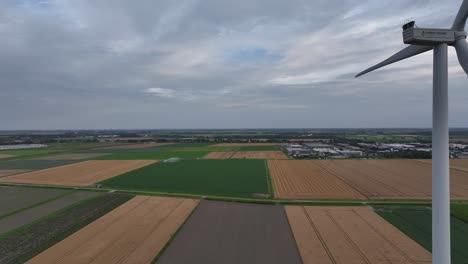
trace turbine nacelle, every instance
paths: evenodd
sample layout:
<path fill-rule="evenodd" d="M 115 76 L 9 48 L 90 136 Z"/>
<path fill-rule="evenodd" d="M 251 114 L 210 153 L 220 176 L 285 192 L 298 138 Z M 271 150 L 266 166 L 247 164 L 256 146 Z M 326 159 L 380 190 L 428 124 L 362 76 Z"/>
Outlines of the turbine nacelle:
<path fill-rule="evenodd" d="M 406 44 L 419 45 L 430 46 L 434 46 L 439 44 L 446 43 L 449 45 L 454 45 L 456 41 L 462 39 L 466 39 L 467 35 L 465 31 L 450 29 L 427 28 L 423 28 L 415 27 L 415 22 L 411 22 L 404 25 L 403 28 L 403 42 Z"/>

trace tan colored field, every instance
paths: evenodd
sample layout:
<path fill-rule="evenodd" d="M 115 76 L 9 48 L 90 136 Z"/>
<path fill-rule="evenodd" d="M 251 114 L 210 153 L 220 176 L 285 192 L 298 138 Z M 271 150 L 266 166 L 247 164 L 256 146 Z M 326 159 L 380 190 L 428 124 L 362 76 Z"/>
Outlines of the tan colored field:
<path fill-rule="evenodd" d="M 172 144 L 174 143 L 141 143 L 139 144 L 129 144 L 114 146 L 105 147 L 95 148 L 100 150 L 105 149 L 128 149 L 143 148 L 154 147 Z"/>
<path fill-rule="evenodd" d="M 211 152 L 204 156 L 205 159 L 230 159 L 234 152 Z"/>
<path fill-rule="evenodd" d="M 81 186 L 87 186 L 124 173 L 149 165 L 158 161 L 144 160 L 91 160 L 63 166 L 30 172 L 7 177 L 0 179 L 1 182 L 20 183 L 43 184 L 58 185 Z"/>
<path fill-rule="evenodd" d="M 431 199 L 431 165 L 426 163 L 415 160 L 321 160 L 315 162 L 335 175 L 352 187 L 369 198 L 374 199 Z M 452 169 L 451 172 L 451 199 L 468 199 L 468 173 Z"/>
<path fill-rule="evenodd" d="M 235 159 L 288 159 L 288 158 L 283 152 L 279 151 L 238 151 L 230 158 Z"/>
<path fill-rule="evenodd" d="M 365 197 L 331 173 L 321 167 L 311 160 L 268 160 L 269 172 L 272 178 L 274 191 L 277 198 L 296 199 L 365 199 Z"/>
<path fill-rule="evenodd" d="M 30 170 L 0 170 L 0 177 L 2 177 L 16 174 L 23 173 L 28 171 Z"/>
<path fill-rule="evenodd" d="M 199 202 L 191 199 L 137 196 L 89 225 L 30 260 L 26 263 L 121 263 L 150 263 L 160 251 Z"/>
<path fill-rule="evenodd" d="M 456 169 L 461 171 L 468 172 L 468 159 L 451 159 L 450 162 L 450 166 L 452 169 Z M 432 164 L 432 161 L 430 160 L 418 160 L 425 163 Z"/>
<path fill-rule="evenodd" d="M 210 145 L 213 147 L 234 147 L 251 146 L 272 146 L 281 145 L 278 143 L 222 143 L 218 144 Z"/>
<path fill-rule="evenodd" d="M 108 153 L 78 153 L 74 154 L 64 154 L 54 155 L 43 157 L 36 158 L 34 159 L 41 160 L 74 160 L 89 159 L 102 156 L 109 155 Z"/>
<path fill-rule="evenodd" d="M 426 250 L 395 227 L 373 212 L 370 208 L 364 207 L 316 207 L 286 206 L 285 210 L 301 255 L 303 263 L 338 263 L 343 264 L 366 263 L 372 264 L 411 263 L 423 264 L 431 263 L 431 254 Z"/>
<path fill-rule="evenodd" d="M 0 154 L 0 159 L 7 158 L 15 157 L 16 155 L 2 154 Z"/>

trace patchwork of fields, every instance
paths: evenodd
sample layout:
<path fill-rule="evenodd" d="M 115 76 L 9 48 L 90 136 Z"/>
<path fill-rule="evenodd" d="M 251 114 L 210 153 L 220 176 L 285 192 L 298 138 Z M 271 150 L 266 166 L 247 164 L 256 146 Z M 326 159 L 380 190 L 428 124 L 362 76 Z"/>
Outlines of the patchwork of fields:
<path fill-rule="evenodd" d="M 163 247 L 190 213 L 196 207 L 197 201 L 188 199 L 138 196 L 134 198 L 93 223 L 89 225 L 27 262 L 30 263 L 150 263 Z"/>
<path fill-rule="evenodd" d="M 158 260 L 157 263 L 183 264 L 188 263 L 227 263 L 279 263 L 302 263 L 300 258 L 283 209 L 280 205 L 267 205 L 231 203 L 212 201 L 203 201 L 169 246 Z"/>
<path fill-rule="evenodd" d="M 431 263 L 431 208 L 403 205 L 409 200 L 431 200 L 431 165 L 429 160 L 290 160 L 273 144 L 154 144 L 97 145 L 90 149 L 79 148 L 63 151 L 58 148 L 19 152 L 0 160 L 0 263 L 81 263 L 377 263 Z M 468 256 L 464 247 L 468 242 L 468 205 L 462 202 L 452 204 L 452 244 L 453 264 L 464 264 Z M 451 198 L 455 200 L 468 200 L 468 160 L 451 160 Z M 400 206 L 349 207 L 338 206 L 348 202 L 374 204 L 383 200 L 388 200 Z M 194 197 L 201 200 L 152 196 L 134 196 L 123 192 Z M 336 206 L 305 206 L 309 201 L 338 205 Z M 36 184 L 56 186 L 48 189 L 32 187 Z M 233 200 L 247 203 L 224 202 L 212 200 Z M 102 190 L 89 188 L 98 184 Z M 81 186 L 87 190 L 72 190 Z M 17 183 L 27 186 L 12 186 Z M 110 193 L 103 190 L 116 190 Z"/>
<path fill-rule="evenodd" d="M 304 263 L 422 263 L 429 263 L 432 255 L 426 250 L 376 214 L 370 209 L 366 207 L 316 207 L 286 206 L 287 215 Z"/>

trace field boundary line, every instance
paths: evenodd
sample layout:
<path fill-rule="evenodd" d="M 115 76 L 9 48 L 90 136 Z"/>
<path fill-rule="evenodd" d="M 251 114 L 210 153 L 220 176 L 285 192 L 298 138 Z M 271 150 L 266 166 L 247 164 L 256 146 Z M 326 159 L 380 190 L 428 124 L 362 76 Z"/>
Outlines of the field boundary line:
<path fill-rule="evenodd" d="M 269 160 L 264 160 L 265 174 L 266 177 L 268 190 L 271 198 L 274 199 L 275 197 L 274 189 L 273 184 L 273 182 L 271 178 L 269 166 Z"/>
<path fill-rule="evenodd" d="M 155 264 L 159 259 L 165 252 L 170 245 L 181 230 L 189 220 L 198 208 L 199 207 L 201 202 L 199 200 L 197 203 L 190 213 L 170 238 L 161 249 L 160 251 L 155 257 L 152 261 L 151 264 Z"/>
<path fill-rule="evenodd" d="M 18 227 L 7 232 L 0 234 L 0 238 L 13 234 L 20 231 L 25 228 L 29 227 L 40 222 L 44 221 L 61 213 L 64 211 L 81 204 L 87 202 L 100 196 L 102 194 L 97 194 L 95 195 L 90 197 L 74 203 L 64 207 L 47 215 L 44 216 L 29 223 Z"/>
<path fill-rule="evenodd" d="M 314 232 L 317 236 L 319 240 L 327 254 L 329 258 L 332 262 L 333 264 L 337 264 L 337 263 L 331 252 L 331 251 L 327 245 L 326 244 L 322 236 L 313 222 L 304 206 L 301 206 L 302 209 L 308 221 Z"/>
<path fill-rule="evenodd" d="M 98 230 L 98 232 L 94 233 L 94 235 L 93 237 L 100 233 L 104 232 L 106 230 L 116 223 L 117 221 L 123 219 L 121 218 L 117 218 L 105 227 L 104 229 Z M 56 262 L 61 260 L 65 257 L 79 249 L 83 247 L 86 243 L 82 243 L 79 247 L 74 248 L 71 250 L 67 251 L 67 253 L 61 256 Z M 129 213 L 136 209 L 138 207 L 142 205 L 142 203 L 149 199 L 150 198 L 147 198 L 142 201 L 142 202 L 138 204 L 126 213 Z M 107 246 L 103 249 L 99 251 L 101 252 L 99 253 L 93 258 L 92 259 L 96 258 Z M 116 238 L 111 244 L 115 242 L 117 240 Z M 91 259 L 90 263 L 92 261 Z M 104 214 L 103 216 L 105 216 Z"/>
<path fill-rule="evenodd" d="M 53 201 L 64 197 L 70 195 L 77 190 L 70 190 L 62 194 L 56 196 L 34 204 L 17 210 L 11 212 L 4 215 L 0 216 L 0 220 L 14 215 L 21 212 L 31 209 L 36 207 Z"/>
<path fill-rule="evenodd" d="M 361 215 L 357 213 L 357 212 L 353 210 L 353 213 L 363 220 L 367 225 L 371 227 L 371 229 L 375 232 L 384 240 L 388 243 L 397 251 L 402 255 L 410 262 L 416 264 L 418 263 L 411 258 L 402 250 L 394 243 L 383 235 L 382 233 L 377 230 L 377 228 L 368 221 Z M 395 228 L 397 228 L 383 218 L 382 218 L 385 222 L 391 225 Z M 373 213 L 375 214 L 376 213 L 372 211 L 372 213 Z M 376 216 L 380 217 L 379 215 Z M 399 229 L 398 230 L 401 232 Z"/>
<path fill-rule="evenodd" d="M 331 221 L 336 227 L 337 229 L 341 231 L 351 245 L 363 259 L 367 264 L 372 264 L 372 263 L 365 255 L 355 243 L 344 230 L 336 221 L 332 216 L 329 211 L 325 210 L 325 214 L 328 216 Z"/>
<path fill-rule="evenodd" d="M 146 241 L 148 237 L 160 227 L 162 223 L 168 219 L 185 201 L 185 199 L 181 199 L 181 201 L 163 218 L 154 226 L 151 229 L 137 245 L 136 247 L 132 249 L 129 253 L 119 259 L 117 263 L 121 263 L 137 249 L 142 244 Z"/>

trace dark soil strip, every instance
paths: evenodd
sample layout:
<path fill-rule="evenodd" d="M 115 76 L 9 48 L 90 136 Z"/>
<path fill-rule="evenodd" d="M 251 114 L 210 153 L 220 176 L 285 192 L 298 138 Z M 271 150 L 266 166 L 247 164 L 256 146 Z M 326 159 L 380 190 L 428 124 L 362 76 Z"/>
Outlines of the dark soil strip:
<path fill-rule="evenodd" d="M 209 201 L 202 201 L 196 210 L 161 256 L 156 263 L 169 263 L 173 264 L 182 263 L 264 263 L 272 264 L 279 263 L 301 263 L 301 259 L 299 254 L 284 211 L 283 207 L 279 205 L 266 205 Z"/>
<path fill-rule="evenodd" d="M 82 200 L 90 198 L 94 196 L 99 195 L 99 193 L 87 191 L 77 191 L 67 195 L 54 200 L 44 204 L 25 210 L 13 215 L 7 217 L 0 220 L 0 234 L 5 233 L 37 220 L 50 214 L 61 209 L 71 205 Z"/>
<path fill-rule="evenodd" d="M 0 219 L 7 215 L 19 210 L 32 206 L 36 204 L 64 194 L 70 191 L 66 190 L 56 189 L 32 188 L 27 187 L 7 186 L 0 186 Z"/>
<path fill-rule="evenodd" d="M 122 194 L 111 194 L 109 193 L 76 203 L 55 213 L 37 221 L 8 233 L 0 236 L 0 263 L 22 263 L 33 257 L 87 225 L 133 197 L 132 195 Z"/>

